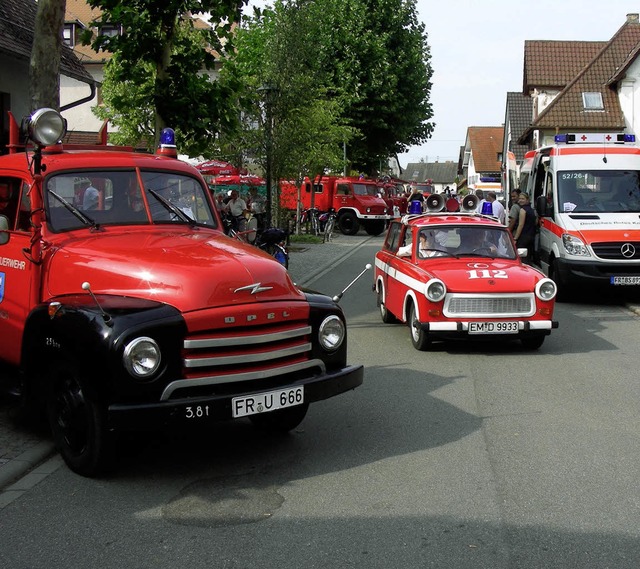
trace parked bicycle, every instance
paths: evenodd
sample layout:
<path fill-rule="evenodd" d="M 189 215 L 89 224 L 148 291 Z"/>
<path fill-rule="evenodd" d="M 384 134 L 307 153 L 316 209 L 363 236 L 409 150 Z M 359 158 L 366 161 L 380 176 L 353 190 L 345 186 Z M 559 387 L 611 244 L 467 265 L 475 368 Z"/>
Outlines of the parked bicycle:
<path fill-rule="evenodd" d="M 322 213 L 319 217 L 320 224 L 324 225 L 323 240 L 324 243 L 332 241 L 333 237 L 333 233 L 335 226 L 336 216 L 337 218 L 336 212 L 334 208 L 330 208 L 328 212 Z"/>
<path fill-rule="evenodd" d="M 241 231 L 237 231 L 227 215 L 223 215 L 222 218 L 226 234 L 242 242 L 251 244 L 266 252 L 273 257 L 288 270 L 289 262 L 289 254 L 287 244 L 287 234 L 284 230 L 277 228 L 270 228 L 263 231 L 259 231 L 254 228 Z"/>
<path fill-rule="evenodd" d="M 300 224 L 301 228 L 304 224 L 307 228 L 307 233 L 317 236 L 320 232 L 319 211 L 316 207 L 306 209 L 301 212 L 300 220 Z"/>

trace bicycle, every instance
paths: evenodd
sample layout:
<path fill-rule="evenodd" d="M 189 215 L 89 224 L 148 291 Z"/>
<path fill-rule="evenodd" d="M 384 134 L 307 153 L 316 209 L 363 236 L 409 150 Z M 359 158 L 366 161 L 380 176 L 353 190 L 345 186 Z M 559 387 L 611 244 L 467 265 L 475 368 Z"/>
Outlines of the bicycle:
<path fill-rule="evenodd" d="M 334 208 L 330 208 L 328 212 L 321 214 L 319 221 L 324 224 L 323 241 L 324 243 L 331 242 L 333 238 L 333 233 L 335 226 L 336 217 L 336 213 Z"/>
<path fill-rule="evenodd" d="M 300 225 L 307 225 L 307 233 L 311 233 L 313 235 L 318 236 L 320 232 L 319 211 L 316 207 L 312 208 L 309 208 L 302 211 L 300 221 Z M 310 231 L 308 230 L 310 225 Z"/>

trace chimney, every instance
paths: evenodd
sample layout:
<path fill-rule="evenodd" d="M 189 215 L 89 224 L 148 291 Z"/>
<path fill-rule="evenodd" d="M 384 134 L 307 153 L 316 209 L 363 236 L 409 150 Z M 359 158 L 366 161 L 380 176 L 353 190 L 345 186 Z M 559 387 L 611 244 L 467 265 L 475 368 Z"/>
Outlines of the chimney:
<path fill-rule="evenodd" d="M 631 13 L 627 14 L 627 23 L 634 23 L 636 24 L 640 22 L 639 14 L 637 13 Z"/>

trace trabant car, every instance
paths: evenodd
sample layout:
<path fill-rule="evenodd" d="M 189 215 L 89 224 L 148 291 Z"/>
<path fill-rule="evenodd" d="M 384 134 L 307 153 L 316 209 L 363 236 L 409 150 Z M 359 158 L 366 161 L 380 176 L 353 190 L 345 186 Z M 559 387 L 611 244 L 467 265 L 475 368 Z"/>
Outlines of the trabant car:
<path fill-rule="evenodd" d="M 545 338 L 558 324 L 553 319 L 556 290 L 555 283 L 534 267 L 523 263 L 519 255 L 526 255 L 526 249 L 518 250 L 508 229 L 494 218 L 474 213 L 431 213 L 404 217 L 390 224 L 383 247 L 376 253 L 374 290 L 383 323 L 401 322 L 409 325 L 411 341 L 417 350 L 427 350 L 433 341 L 451 339 L 520 340 L 524 348 L 534 350 L 540 348 Z"/>

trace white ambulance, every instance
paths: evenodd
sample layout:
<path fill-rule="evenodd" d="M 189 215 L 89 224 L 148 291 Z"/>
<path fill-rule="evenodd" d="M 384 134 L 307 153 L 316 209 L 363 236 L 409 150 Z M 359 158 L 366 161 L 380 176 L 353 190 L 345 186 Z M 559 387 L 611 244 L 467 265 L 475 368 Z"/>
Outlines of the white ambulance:
<path fill-rule="evenodd" d="M 536 149 L 527 183 L 521 190 L 528 193 L 540 219 L 540 231 L 536 249 L 536 257 L 544 272 L 556 281 L 559 291 L 559 299 L 566 297 L 573 291 L 586 291 L 602 286 L 612 289 L 636 287 L 640 290 L 640 148 L 635 143 L 635 136 L 630 134 L 580 133 L 556 135 L 554 145 Z"/>

